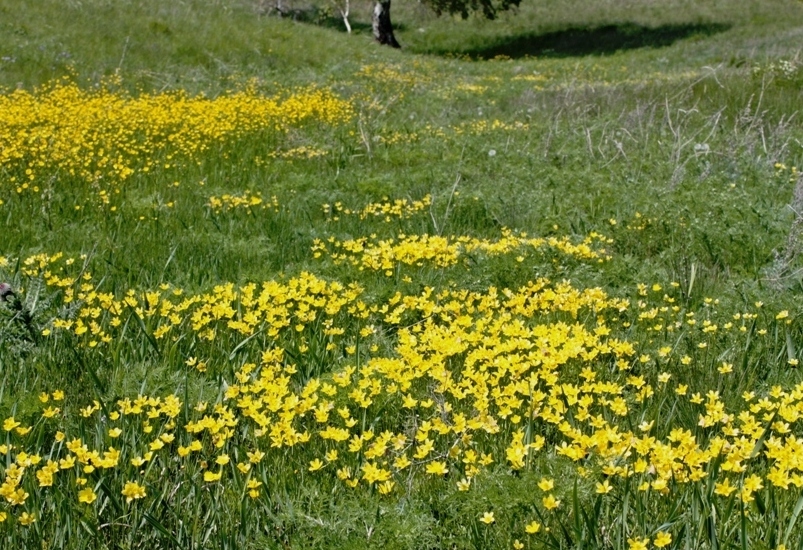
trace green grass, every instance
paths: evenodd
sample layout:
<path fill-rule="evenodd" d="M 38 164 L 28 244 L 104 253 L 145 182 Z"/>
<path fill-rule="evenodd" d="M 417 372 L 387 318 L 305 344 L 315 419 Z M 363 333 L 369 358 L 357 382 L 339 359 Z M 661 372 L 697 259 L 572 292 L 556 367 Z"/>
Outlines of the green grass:
<path fill-rule="evenodd" d="M 545 315 L 527 323 L 578 323 L 591 329 L 603 317 L 616 336 L 637 346 L 631 373 L 620 373 L 610 358 L 587 362 L 612 381 L 643 374 L 658 395 L 620 422 L 623 430 L 653 419 L 659 440 L 679 425 L 707 444 L 713 432 L 698 426 L 700 410 L 654 381 L 660 371 L 696 392 L 719 391 L 727 410 L 743 410 L 746 390 L 763 399 L 775 385 L 792 390 L 802 377 L 787 361 L 800 358 L 803 269 L 800 228 L 803 182 L 791 169 L 803 167 L 803 61 L 800 56 L 803 2 L 788 0 L 742 0 L 639 2 L 533 0 L 495 20 L 436 18 L 415 2 L 393 4 L 401 51 L 379 48 L 369 38 L 370 4 L 352 5 L 353 35 L 344 33 L 329 3 L 290 5 L 305 22 L 268 15 L 255 1 L 0 1 L 0 87 L 33 91 L 65 76 L 87 90 L 120 77 L 111 87 L 132 96 L 181 90 L 214 98 L 251 85 L 262 95 L 287 94 L 306 86 L 327 87 L 354 105 L 355 117 L 339 127 L 312 122 L 275 135 L 250 135 L 214 146 L 199 158 L 131 176 L 107 206 L 98 205 L 99 185 L 55 169 L 35 182 L 41 191 L 17 193 L 14 166 L 0 166 L 0 217 L 5 220 L 0 256 L 14 259 L 61 252 L 92 272 L 92 285 L 121 299 L 130 288 L 142 294 L 165 284 L 189 294 L 216 294 L 215 285 L 288 280 L 306 271 L 326 280 L 360 284 L 366 304 L 386 305 L 396 291 L 517 289 L 541 276 L 631 300 L 626 311 Z M 478 434 L 477 445 L 497 459 L 463 492 L 456 490 L 457 472 L 443 478 L 412 474 L 388 497 L 369 487 L 348 488 L 330 471 L 308 472 L 320 449 L 297 446 L 276 451 L 253 472 L 263 483 L 262 497 L 249 501 L 243 484 L 204 484 L 201 463 L 181 467 L 167 458 L 144 468 L 150 498 L 129 505 L 120 497 L 121 476 L 88 474 L 99 497 L 94 508 L 77 504 L 72 485 L 41 492 L 32 469 L 26 474 L 31 500 L 22 507 L 0 506 L 10 517 L 0 528 L 2 544 L 10 547 L 127 548 L 502 548 L 520 540 L 529 548 L 629 548 L 628 540 L 672 532 L 671 548 L 803 548 L 798 489 L 780 490 L 766 482 L 753 503 L 712 495 L 720 464 L 715 459 L 700 484 L 673 484 L 670 497 L 638 491 L 634 480 L 610 476 L 617 490 L 604 498 L 594 493 L 601 466 L 588 459 L 589 478 L 578 476 L 573 462 L 554 453 L 563 436 L 554 425 L 537 425 L 548 445 L 516 472 L 503 459 L 515 426 L 503 422 L 504 441 Z M 108 347 L 88 348 L 85 340 L 66 331 L 43 337 L 41 331 L 76 313 L 59 292 L 11 261 L 0 277 L 18 290 L 33 320 L 24 322 L 9 303 L 0 304 L 0 412 L 34 425 L 29 448 L 56 453 L 56 428 L 99 449 L 108 447 L 106 415 L 122 397 L 177 395 L 184 403 L 176 439 L 198 400 L 218 401 L 244 363 L 258 361 L 262 350 L 278 345 L 298 367 L 293 387 L 383 354 L 394 356 L 401 329 L 425 322 L 426 314 L 411 311 L 401 326 L 339 312 L 332 319 L 346 331 L 341 339 L 327 340 L 319 324 L 272 338 L 261 332 L 249 340 L 221 327 L 217 340 L 205 341 L 185 323 L 180 338 L 155 341 L 158 318 L 126 312 L 126 323 Z M 396 266 L 389 277 L 312 255 L 315 239 L 387 238 L 424 233 L 496 239 L 504 227 L 533 236 L 582 238 L 595 231 L 613 239 L 602 264 L 554 254 L 488 257 L 478 253 L 450 268 Z M 324 203 L 356 209 L 385 198 L 418 200 L 430 194 L 433 205 L 412 216 L 390 221 L 324 213 Z M 359 417 L 361 429 L 409 429 L 411 420 L 389 400 Z M 277 209 L 212 210 L 208 198 L 248 191 L 277 199 Z M 56 424 L 39 419 L 39 393 L 60 389 L 68 395 Z M 542 508 L 537 482 L 552 477 L 563 508 L 551 515 Z M 701 332 L 705 318 L 721 326 L 744 312 L 757 313 L 743 331 Z M 268 153 L 303 146 L 325 150 L 317 158 L 266 160 Z M 658 315 L 665 327 L 654 331 L 638 314 L 666 305 L 665 292 L 680 309 Z M 244 426 L 227 449 L 234 465 L 251 447 L 251 433 Z M 133 457 L 148 439 L 132 419 L 122 448 Z M 95 400 L 106 409 L 87 420 L 78 411 Z M 184 365 L 190 356 L 209 360 L 206 374 Z M 529 537 L 523 527 L 536 519 L 551 529 Z M 567 365 L 566 380 L 578 383 L 583 361 Z M 23 508 L 39 515 L 30 528 L 16 522 Z M 771 460 L 758 455 L 748 473 L 765 469 Z M 358 334 L 369 321 L 382 329 L 369 338 Z M 722 362 L 734 363 L 730 378 L 717 372 Z M 125 481 L 139 475 L 126 456 Z M 800 420 L 789 422 L 792 435 L 803 436 Z M 664 362 L 655 355 L 663 345 L 673 350 Z M 493 526 L 478 521 L 488 511 L 496 513 Z M 6 473 L 14 455 L 10 450 L 1 470 Z M 638 292 L 639 283 L 663 290 Z M 443 360 L 461 366 L 464 355 Z M 686 324 L 690 312 L 700 325 Z"/>

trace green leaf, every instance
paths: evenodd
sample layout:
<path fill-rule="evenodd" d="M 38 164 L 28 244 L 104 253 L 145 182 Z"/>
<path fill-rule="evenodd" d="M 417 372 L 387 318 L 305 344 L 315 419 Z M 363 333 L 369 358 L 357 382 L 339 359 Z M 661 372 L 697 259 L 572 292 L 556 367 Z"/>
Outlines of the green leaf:
<path fill-rule="evenodd" d="M 800 514 L 803 509 L 803 495 L 801 495 L 798 500 L 796 504 L 790 517 L 790 519 L 784 534 L 783 543 L 785 546 L 788 542 L 795 524 Z"/>
<path fill-rule="evenodd" d="M 144 513 L 144 518 L 149 524 L 166 537 L 170 540 L 173 544 L 178 545 L 178 541 L 172 532 L 171 532 L 165 527 L 154 517 L 148 513 Z"/>
<path fill-rule="evenodd" d="M 138 323 L 143 333 L 153 349 L 157 355 L 161 357 L 161 352 L 159 348 L 156 340 L 152 334 L 151 334 L 143 320 L 136 311 L 133 307 L 129 306 L 129 310 Z"/>

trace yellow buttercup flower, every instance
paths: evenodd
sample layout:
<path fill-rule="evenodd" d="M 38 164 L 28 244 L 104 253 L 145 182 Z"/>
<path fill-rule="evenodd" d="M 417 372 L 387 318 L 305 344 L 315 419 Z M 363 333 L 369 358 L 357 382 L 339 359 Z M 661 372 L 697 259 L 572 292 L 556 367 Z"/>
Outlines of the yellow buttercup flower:
<path fill-rule="evenodd" d="M 492 524 L 496 521 L 493 512 L 485 512 L 480 519 L 480 521 L 488 525 Z"/>
<path fill-rule="evenodd" d="M 551 491 L 554 487 L 554 480 L 547 478 L 542 478 L 538 483 L 538 487 L 545 492 Z"/>
<path fill-rule="evenodd" d="M 126 497 L 126 502 L 129 503 L 133 500 L 143 498 L 147 495 L 144 487 L 134 482 L 126 482 L 121 494 Z"/>
<path fill-rule="evenodd" d="M 541 529 L 541 525 L 540 523 L 536 521 L 532 521 L 532 522 L 526 525 L 525 527 L 525 531 L 529 534 L 534 534 L 538 533 Z"/>
<path fill-rule="evenodd" d="M 209 470 L 205 471 L 203 477 L 204 481 L 208 483 L 215 482 L 220 480 L 222 476 L 222 469 L 217 472 L 213 472 Z"/>
<path fill-rule="evenodd" d="M 654 546 L 658 548 L 662 548 L 670 544 L 672 540 L 671 534 L 667 532 L 662 531 L 658 533 L 653 541 Z"/>
<path fill-rule="evenodd" d="M 426 473 L 434 475 L 444 475 L 448 473 L 448 469 L 444 461 L 434 461 L 426 465 L 425 469 Z"/>
<path fill-rule="evenodd" d="M 385 495 L 390 494 L 395 486 L 395 482 L 391 480 L 378 484 L 378 489 L 381 495 Z"/>
<path fill-rule="evenodd" d="M 602 482 L 603 483 L 598 483 L 596 487 L 596 493 L 599 494 L 606 494 L 612 491 L 613 489 L 613 485 L 612 487 L 607 479 Z"/>
<path fill-rule="evenodd" d="M 13 416 L 4 420 L 3 427 L 5 431 L 9 432 L 13 430 L 17 427 L 21 425 L 20 424 Z"/>
<path fill-rule="evenodd" d="M 544 507 L 548 510 L 553 510 L 559 507 L 561 500 L 555 499 L 554 495 L 551 494 L 546 496 L 542 499 L 542 503 Z"/>
<path fill-rule="evenodd" d="M 97 498 L 97 496 L 91 488 L 86 488 L 78 492 L 78 498 L 79 502 L 89 504 L 93 503 Z"/>

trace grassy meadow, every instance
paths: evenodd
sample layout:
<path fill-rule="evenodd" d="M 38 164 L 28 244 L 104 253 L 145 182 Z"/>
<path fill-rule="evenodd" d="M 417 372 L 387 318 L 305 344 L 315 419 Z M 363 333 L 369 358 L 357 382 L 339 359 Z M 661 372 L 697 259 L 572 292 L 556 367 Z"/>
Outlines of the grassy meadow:
<path fill-rule="evenodd" d="M 803 550 L 803 138 L 803 3 L 798 0 L 530 0 L 496 20 L 437 18 L 418 3 L 395 3 L 392 12 L 402 50 L 378 47 L 370 37 L 370 2 L 351 4 L 352 34 L 345 33 L 336 2 L 284 3 L 282 18 L 270 2 L 251 0 L 0 0 L 0 284 L 0 478 L 0 548 L 102 548 L 671 549 Z"/>

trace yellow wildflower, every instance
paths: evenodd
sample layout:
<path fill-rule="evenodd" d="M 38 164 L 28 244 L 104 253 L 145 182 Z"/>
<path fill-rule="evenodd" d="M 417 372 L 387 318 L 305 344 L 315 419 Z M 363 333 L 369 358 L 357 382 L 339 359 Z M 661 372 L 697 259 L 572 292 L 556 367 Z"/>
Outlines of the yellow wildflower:
<path fill-rule="evenodd" d="M 89 504 L 93 503 L 97 498 L 97 496 L 91 488 L 88 487 L 78 492 L 78 498 L 79 502 Z"/>
<path fill-rule="evenodd" d="M 134 482 L 126 482 L 121 494 L 126 497 L 126 502 L 129 503 L 135 499 L 140 499 L 146 497 L 146 492 L 144 487 Z"/>
<path fill-rule="evenodd" d="M 495 521 L 494 513 L 492 512 L 485 512 L 482 516 L 480 520 L 482 522 L 488 525 L 493 524 Z"/>

